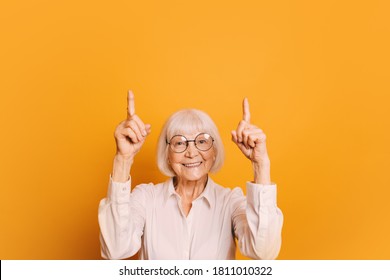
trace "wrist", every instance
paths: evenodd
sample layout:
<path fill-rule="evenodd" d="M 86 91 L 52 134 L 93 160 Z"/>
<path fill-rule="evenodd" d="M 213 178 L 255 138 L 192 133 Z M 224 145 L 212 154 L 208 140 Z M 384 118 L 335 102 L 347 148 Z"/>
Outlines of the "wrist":
<path fill-rule="evenodd" d="M 113 181 L 118 182 L 125 182 L 130 179 L 129 178 L 130 170 L 133 163 L 133 157 L 124 157 L 121 155 L 116 154 L 114 159 L 113 166 L 112 177 Z"/>
<path fill-rule="evenodd" d="M 268 156 L 262 158 L 261 159 L 255 160 L 252 161 L 252 166 L 255 168 L 269 168 L 270 166 L 270 160 Z"/>
<path fill-rule="evenodd" d="M 271 184 L 270 173 L 270 164 L 269 159 L 268 161 L 258 162 L 252 162 L 253 169 L 254 175 L 254 183 L 267 185 Z"/>
<path fill-rule="evenodd" d="M 117 152 L 115 155 L 114 160 L 118 162 L 124 163 L 128 163 L 132 164 L 134 160 L 134 156 L 132 155 L 124 155 Z"/>

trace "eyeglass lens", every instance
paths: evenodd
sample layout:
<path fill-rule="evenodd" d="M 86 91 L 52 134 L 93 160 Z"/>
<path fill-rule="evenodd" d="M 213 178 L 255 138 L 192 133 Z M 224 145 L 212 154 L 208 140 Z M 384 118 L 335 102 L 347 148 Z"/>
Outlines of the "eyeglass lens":
<path fill-rule="evenodd" d="M 205 151 L 209 150 L 212 147 L 213 143 L 213 139 L 209 134 L 205 133 L 200 133 L 202 134 L 197 135 L 195 139 L 193 140 L 187 140 L 185 136 L 179 135 L 173 136 L 169 142 L 170 146 L 174 152 L 184 152 L 187 148 L 189 144 L 189 142 L 194 142 L 195 145 L 198 150 Z"/>

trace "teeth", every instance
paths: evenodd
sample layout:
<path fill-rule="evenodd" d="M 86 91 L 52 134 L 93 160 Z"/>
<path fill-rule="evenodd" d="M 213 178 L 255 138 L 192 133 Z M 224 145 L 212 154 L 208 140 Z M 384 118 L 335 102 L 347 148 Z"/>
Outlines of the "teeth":
<path fill-rule="evenodd" d="M 200 162 L 196 163 L 186 164 L 184 164 L 184 166 L 189 167 L 196 167 L 200 165 L 202 163 Z"/>

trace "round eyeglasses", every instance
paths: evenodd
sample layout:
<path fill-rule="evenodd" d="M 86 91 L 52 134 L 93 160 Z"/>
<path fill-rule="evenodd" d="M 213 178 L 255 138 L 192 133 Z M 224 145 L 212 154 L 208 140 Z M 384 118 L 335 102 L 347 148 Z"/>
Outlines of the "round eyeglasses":
<path fill-rule="evenodd" d="M 187 150 L 188 146 L 189 146 L 189 142 L 194 142 L 195 147 L 199 150 L 202 151 L 206 151 L 210 149 L 213 145 L 214 140 L 209 134 L 205 133 L 201 133 L 196 136 L 194 140 L 188 140 L 185 136 L 181 135 L 176 135 L 171 138 L 169 142 L 168 141 L 166 142 L 174 153 L 181 153 Z"/>

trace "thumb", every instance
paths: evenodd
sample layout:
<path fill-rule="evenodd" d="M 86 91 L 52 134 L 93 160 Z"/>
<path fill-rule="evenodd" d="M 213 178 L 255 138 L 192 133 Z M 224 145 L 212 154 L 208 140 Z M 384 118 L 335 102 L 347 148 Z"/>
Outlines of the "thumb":
<path fill-rule="evenodd" d="M 234 130 L 232 130 L 231 133 L 232 137 L 232 141 L 237 144 L 238 144 L 237 136 L 237 132 Z"/>
<path fill-rule="evenodd" d="M 145 129 L 148 135 L 151 133 L 151 125 L 149 124 L 145 124 Z"/>
<path fill-rule="evenodd" d="M 243 143 L 239 142 L 237 137 L 237 133 L 234 129 L 232 132 L 231 130 L 232 140 L 245 155 L 247 151 L 248 150 Z"/>

